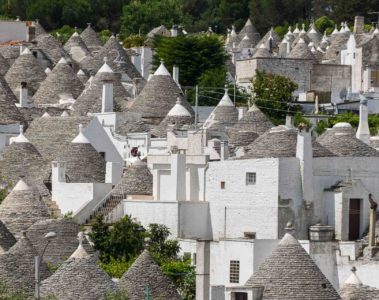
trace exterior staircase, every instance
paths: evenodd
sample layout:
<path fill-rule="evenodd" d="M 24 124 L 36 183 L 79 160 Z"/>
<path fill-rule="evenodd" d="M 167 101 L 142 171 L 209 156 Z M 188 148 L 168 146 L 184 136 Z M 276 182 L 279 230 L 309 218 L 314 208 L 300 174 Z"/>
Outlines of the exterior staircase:
<path fill-rule="evenodd" d="M 122 200 L 126 198 L 126 195 L 122 194 L 114 193 L 111 192 L 105 197 L 93 211 L 89 217 L 86 220 L 84 224 L 87 226 L 91 226 L 95 220 L 98 216 L 103 216 L 105 222 L 111 222 L 111 214 L 116 207 L 122 202 Z"/>

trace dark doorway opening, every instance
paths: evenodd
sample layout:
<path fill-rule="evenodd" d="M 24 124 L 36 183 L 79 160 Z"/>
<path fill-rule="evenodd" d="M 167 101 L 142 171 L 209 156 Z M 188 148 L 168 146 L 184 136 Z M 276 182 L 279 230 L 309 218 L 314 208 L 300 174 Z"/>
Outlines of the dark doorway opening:
<path fill-rule="evenodd" d="M 361 199 L 350 199 L 349 208 L 349 240 L 356 240 L 360 238 L 360 215 Z"/>

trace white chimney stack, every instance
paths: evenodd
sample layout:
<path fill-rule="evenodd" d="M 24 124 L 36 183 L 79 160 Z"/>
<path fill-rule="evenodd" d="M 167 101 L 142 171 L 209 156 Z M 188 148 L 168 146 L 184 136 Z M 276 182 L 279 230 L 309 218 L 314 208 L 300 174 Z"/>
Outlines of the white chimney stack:
<path fill-rule="evenodd" d="M 177 25 L 173 25 L 171 31 L 171 37 L 177 37 L 178 35 Z"/>
<path fill-rule="evenodd" d="M 64 162 L 53 161 L 52 164 L 52 172 L 51 176 L 52 188 L 54 185 L 54 183 L 62 182 L 66 182 L 66 163 Z"/>
<path fill-rule="evenodd" d="M 172 186 L 173 196 L 175 201 L 185 201 L 186 199 L 186 154 L 182 153 L 179 153 L 179 149 L 178 151 L 172 152 L 171 155 L 171 170 Z"/>
<path fill-rule="evenodd" d="M 177 84 L 179 87 L 179 66 L 175 64 L 173 66 L 173 78 L 174 80 Z"/>
<path fill-rule="evenodd" d="M 300 171 L 302 183 L 303 200 L 307 203 L 313 202 L 313 154 L 311 133 L 305 129 L 299 129 L 297 137 L 296 153 L 296 157 L 300 160 Z"/>
<path fill-rule="evenodd" d="M 221 141 L 220 144 L 220 160 L 227 160 L 229 156 L 229 154 L 228 141 Z"/>
<path fill-rule="evenodd" d="M 370 134 L 368 122 L 368 115 L 367 98 L 362 95 L 360 95 L 360 106 L 359 121 L 359 125 L 356 133 L 356 137 L 366 144 L 370 144 Z"/>
<path fill-rule="evenodd" d="M 25 82 L 21 82 L 20 89 L 19 106 L 20 107 L 28 107 L 28 92 L 27 83 Z"/>
<path fill-rule="evenodd" d="M 210 287 L 210 241 L 204 240 L 197 240 L 196 245 L 196 299 L 209 299 Z"/>
<path fill-rule="evenodd" d="M 102 98 L 102 113 L 111 112 L 113 112 L 113 82 L 111 81 L 103 81 Z"/>

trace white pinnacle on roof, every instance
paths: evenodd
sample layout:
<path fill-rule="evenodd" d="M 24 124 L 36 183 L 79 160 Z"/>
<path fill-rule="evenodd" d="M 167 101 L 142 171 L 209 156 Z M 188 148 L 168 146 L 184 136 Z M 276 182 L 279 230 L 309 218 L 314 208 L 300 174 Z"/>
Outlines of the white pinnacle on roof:
<path fill-rule="evenodd" d="M 68 112 L 66 110 L 62 112 L 64 113 L 61 114 L 62 117 L 66 117 L 69 116 Z"/>
<path fill-rule="evenodd" d="M 361 281 L 357 275 L 356 273 L 356 269 L 354 266 L 351 270 L 351 274 L 348 278 L 344 283 L 344 285 L 347 284 L 359 285 L 363 285 Z"/>
<path fill-rule="evenodd" d="M 21 55 L 23 55 L 32 54 L 30 50 L 27 48 L 26 48 L 22 51 Z"/>
<path fill-rule="evenodd" d="M 30 190 L 31 188 L 25 183 L 23 179 L 20 179 L 16 185 L 13 189 L 13 191 L 21 191 Z"/>
<path fill-rule="evenodd" d="M 65 58 L 63 56 L 58 62 L 57 64 L 67 64 L 67 62 Z"/>
<path fill-rule="evenodd" d="M 373 35 L 378 34 L 379 34 L 379 29 L 377 24 L 376 27 L 374 31 L 373 30 Z"/>
<path fill-rule="evenodd" d="M 162 75 L 171 76 L 169 72 L 165 66 L 163 60 L 161 60 L 161 63 L 158 69 L 155 71 L 154 75 Z"/>
<path fill-rule="evenodd" d="M 191 115 L 189 111 L 183 106 L 181 101 L 179 97 L 174 107 L 169 111 L 168 116 L 186 116 L 191 117 Z"/>
<path fill-rule="evenodd" d="M 302 38 L 300 38 L 298 42 L 300 44 L 305 44 L 305 40 Z"/>
<path fill-rule="evenodd" d="M 291 35 L 293 35 L 292 31 L 292 27 L 290 25 L 288 28 L 287 34 L 286 32 L 286 36 Z"/>
<path fill-rule="evenodd" d="M 347 122 L 338 122 L 340 123 L 336 123 L 333 127 L 334 128 L 352 128 L 351 124 Z"/>
<path fill-rule="evenodd" d="M 72 36 L 79 36 L 78 32 L 75 31 Z"/>
<path fill-rule="evenodd" d="M 300 33 L 306 33 L 305 29 L 305 25 L 303 22 L 302 27 L 302 31 L 301 29 Z"/>
<path fill-rule="evenodd" d="M 335 24 L 335 27 L 332 33 L 332 35 L 339 33 L 337 26 L 337 24 Z"/>
<path fill-rule="evenodd" d="M 109 65 L 107 64 L 107 60 L 108 59 L 104 58 L 104 62 L 103 66 L 99 69 L 98 73 L 113 73 L 113 71 Z"/>
<path fill-rule="evenodd" d="M 48 118 L 46 117 L 50 118 L 51 117 L 48 112 L 45 112 L 42 116 L 42 118 Z"/>
<path fill-rule="evenodd" d="M 350 32 L 350 29 L 347 22 L 345 22 L 345 32 Z"/>
<path fill-rule="evenodd" d="M 12 140 L 12 143 L 30 143 L 30 141 L 24 136 L 23 131 L 24 133 L 23 126 L 24 125 L 20 125 L 20 132 L 18 136 Z"/>
<path fill-rule="evenodd" d="M 312 22 L 311 27 L 309 31 L 309 33 L 317 33 L 317 31 L 316 31 L 314 23 L 313 24 Z"/>
<path fill-rule="evenodd" d="M 292 32 L 295 34 L 299 34 L 300 32 L 299 27 L 298 29 L 298 24 L 296 24 L 295 30 Z"/>
<path fill-rule="evenodd" d="M 77 75 L 85 75 L 84 71 L 81 69 L 77 72 Z"/>
<path fill-rule="evenodd" d="M 86 144 L 89 143 L 87 144 L 91 143 L 89 141 L 84 135 L 82 131 L 83 131 L 83 125 L 81 124 L 79 124 L 79 133 L 73 141 L 72 139 L 72 143 L 82 144 Z"/>
<path fill-rule="evenodd" d="M 51 73 L 51 69 L 48 67 L 44 70 L 45 74 L 47 74 Z"/>
<path fill-rule="evenodd" d="M 75 258 L 85 258 L 89 256 L 85 249 L 84 248 L 82 244 L 85 237 L 83 232 L 79 232 L 78 235 L 79 244 L 78 247 L 70 257 L 70 259 Z"/>
<path fill-rule="evenodd" d="M 225 93 L 221 100 L 220 101 L 217 106 L 234 106 L 234 105 L 230 98 L 228 94 L 228 89 L 229 88 L 225 87 Z"/>

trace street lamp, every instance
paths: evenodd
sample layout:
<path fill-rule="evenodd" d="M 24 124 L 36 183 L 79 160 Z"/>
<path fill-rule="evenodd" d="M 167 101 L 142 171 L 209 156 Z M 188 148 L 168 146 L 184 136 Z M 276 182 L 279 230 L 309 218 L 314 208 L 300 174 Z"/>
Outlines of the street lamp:
<path fill-rule="evenodd" d="M 40 269 L 41 261 L 47 248 L 49 244 L 57 235 L 55 232 L 47 232 L 49 233 L 45 234 L 44 239 L 47 241 L 45 246 L 40 256 L 39 255 L 35 256 L 35 298 L 36 300 L 40 300 Z"/>

